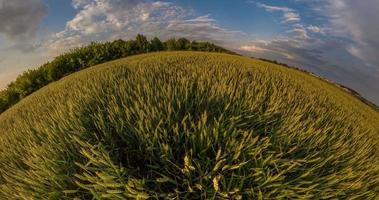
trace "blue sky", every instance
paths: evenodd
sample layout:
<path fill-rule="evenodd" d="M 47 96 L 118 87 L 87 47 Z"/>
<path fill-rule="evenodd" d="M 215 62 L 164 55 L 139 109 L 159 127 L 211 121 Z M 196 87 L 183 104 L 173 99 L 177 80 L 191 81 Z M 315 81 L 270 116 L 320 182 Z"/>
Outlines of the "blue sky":
<path fill-rule="evenodd" d="M 174 37 L 187 37 L 191 39 L 212 41 L 248 56 L 260 57 L 278 60 L 313 72 L 325 78 L 342 84 L 356 90 L 369 100 L 379 104 L 379 46 L 379 22 L 372 19 L 379 19 L 379 1 L 375 0 L 356 1 L 356 0 L 245 0 L 238 1 L 222 0 L 195 1 L 191 0 L 81 0 L 0 0 L 0 88 L 3 88 L 19 74 L 24 71 L 38 66 L 71 48 L 87 44 L 92 41 L 103 41 L 121 38 L 126 39 L 133 38 L 138 32 L 150 37 L 157 36 L 163 39 Z"/>

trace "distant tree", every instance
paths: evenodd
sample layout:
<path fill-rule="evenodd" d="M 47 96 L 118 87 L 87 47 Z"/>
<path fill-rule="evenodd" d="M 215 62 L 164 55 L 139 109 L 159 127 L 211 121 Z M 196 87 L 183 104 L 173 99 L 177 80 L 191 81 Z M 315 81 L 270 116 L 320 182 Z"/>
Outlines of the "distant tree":
<path fill-rule="evenodd" d="M 169 51 L 173 51 L 177 50 L 177 46 L 176 39 L 173 38 L 168 40 L 165 42 L 166 49 Z"/>
<path fill-rule="evenodd" d="M 7 89 L 8 90 L 2 91 L 4 92 L 2 96 L 3 99 L 1 104 L 5 107 L 1 107 L 0 109 L 0 112 L 2 112 L 4 111 L 11 106 L 15 104 L 20 100 L 20 96 L 19 91 L 16 90 L 16 89 L 9 86 Z"/>
<path fill-rule="evenodd" d="M 67 75 L 89 67 L 112 60 L 128 56 L 151 51 L 174 50 L 186 50 L 209 51 L 221 52 L 233 54 L 234 53 L 210 43 L 192 41 L 192 42 L 184 38 L 177 39 L 170 39 L 163 43 L 156 37 L 149 42 L 144 35 L 138 34 L 135 40 L 130 40 L 126 41 L 122 40 L 118 40 L 104 43 L 94 42 L 87 46 L 73 49 L 66 53 L 57 57 L 52 61 L 45 64 L 36 69 L 27 71 L 22 74 L 3 91 L 0 91 L 0 113 L 4 111 L 19 101 L 26 96 L 46 85 Z"/>
<path fill-rule="evenodd" d="M 114 40 L 116 41 L 111 42 L 110 47 L 111 54 L 114 58 L 118 58 L 123 57 L 124 53 L 124 50 L 126 42 L 120 39 L 118 40 Z"/>
<path fill-rule="evenodd" d="M 6 93 L 6 91 L 0 91 L 0 113 L 4 111 L 5 110 L 7 106 L 8 100 Z"/>
<path fill-rule="evenodd" d="M 196 51 L 197 49 L 198 51 L 198 42 L 194 40 L 194 41 L 191 42 L 190 46 L 190 50 Z"/>
<path fill-rule="evenodd" d="M 128 45 L 127 47 L 129 52 L 130 50 L 131 55 L 134 55 L 139 53 L 139 47 L 137 41 L 133 40 L 129 40 L 131 41 L 128 41 Z"/>
<path fill-rule="evenodd" d="M 150 44 L 152 52 L 153 51 L 160 51 L 164 50 L 164 46 L 160 39 L 156 37 L 155 37 L 151 40 Z"/>
<path fill-rule="evenodd" d="M 144 35 L 140 34 L 139 33 L 136 37 L 136 40 L 137 46 L 141 51 L 142 52 L 148 52 L 148 49 L 149 43 L 147 39 Z"/>
<path fill-rule="evenodd" d="M 191 42 L 188 39 L 184 38 L 179 38 L 176 42 L 176 46 L 177 50 L 189 50 Z"/>

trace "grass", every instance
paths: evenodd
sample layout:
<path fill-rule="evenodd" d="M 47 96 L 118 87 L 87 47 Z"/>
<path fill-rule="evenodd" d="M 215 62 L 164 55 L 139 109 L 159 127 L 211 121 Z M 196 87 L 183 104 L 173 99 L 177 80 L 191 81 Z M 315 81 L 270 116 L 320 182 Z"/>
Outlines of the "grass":
<path fill-rule="evenodd" d="M 6 199 L 176 199 L 374 199 L 379 195 L 379 161 L 378 157 L 379 113 L 345 91 L 308 74 L 262 61 L 224 54 L 192 52 L 172 52 L 139 55 L 95 66 L 66 77 L 39 90 L 0 115 L 0 195 Z"/>

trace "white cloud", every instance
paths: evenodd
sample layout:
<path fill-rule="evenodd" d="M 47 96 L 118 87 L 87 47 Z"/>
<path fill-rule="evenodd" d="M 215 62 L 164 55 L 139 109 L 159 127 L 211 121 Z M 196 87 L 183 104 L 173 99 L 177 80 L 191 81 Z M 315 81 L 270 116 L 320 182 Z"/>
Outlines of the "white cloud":
<path fill-rule="evenodd" d="M 257 52 L 261 53 L 269 50 L 267 49 L 266 49 L 263 47 L 256 45 L 253 44 L 249 45 L 244 45 L 239 48 L 244 51 L 253 52 L 257 53 Z"/>
<path fill-rule="evenodd" d="M 324 32 L 323 28 L 317 26 L 309 25 L 308 27 L 307 25 L 307 30 L 315 33 L 319 33 L 324 34 Z"/>
<path fill-rule="evenodd" d="M 294 38 L 301 40 L 310 39 L 309 35 L 308 37 L 308 32 L 306 28 L 301 24 L 297 23 L 292 26 L 293 27 L 292 29 L 287 31 L 288 33 L 292 33 L 294 34 Z"/>
<path fill-rule="evenodd" d="M 77 15 L 71 20 L 67 22 L 65 30 L 58 33 L 44 46 L 54 51 L 64 50 L 94 41 L 110 40 L 119 38 L 126 39 L 133 37 L 139 33 L 149 36 L 157 36 L 163 39 L 167 39 L 171 37 L 185 37 L 198 40 L 206 40 L 220 42 L 230 39 L 232 35 L 240 33 L 220 27 L 210 15 L 195 16 L 192 10 L 184 8 L 168 2 L 156 1 L 158 2 L 129 0 L 122 1 L 118 0 L 93 0 L 89 2 L 88 0 L 75 0 L 71 3 L 78 11 Z"/>
<path fill-rule="evenodd" d="M 295 38 L 302 39 L 308 39 L 309 37 L 306 30 L 304 29 L 298 28 L 295 28 L 289 32 L 295 33 Z"/>
<path fill-rule="evenodd" d="M 47 36 L 39 35 L 35 40 L 24 36 L 32 34 L 38 26 L 38 22 L 29 24 L 29 28 L 22 37 L 26 38 L 21 47 L 17 44 L 10 47 L 0 48 L 0 55 L 8 59 L 1 60 L 0 69 L 0 89 L 4 87 L 10 80 L 14 80 L 17 74 L 24 70 L 38 66 L 44 62 L 72 48 L 78 47 L 89 43 L 93 41 L 107 41 L 117 39 L 127 39 L 134 38 L 136 34 L 141 33 L 149 37 L 157 36 L 164 40 L 173 37 L 186 37 L 190 39 L 201 40 L 205 40 L 221 44 L 229 43 L 242 35 L 242 32 L 230 30 L 222 27 L 218 25 L 216 20 L 209 15 L 195 15 L 192 9 L 178 6 L 172 3 L 160 1 L 140 0 L 72 0 L 72 6 L 77 10 L 77 14 L 70 20 L 66 24 L 65 28 L 61 31 Z M 40 4 L 43 0 L 14 0 L 10 1 L 0 0 L 0 17 L 7 16 L 3 13 L 12 13 L 11 10 L 2 11 L 11 5 L 23 13 L 21 19 L 28 18 L 34 18 L 28 22 L 38 19 L 33 17 L 31 11 L 37 12 Z M 12 32 L 6 32 L 0 25 L 0 34 L 5 33 L 11 35 Z M 19 50 L 24 50 L 23 59 L 18 59 L 20 52 Z M 13 31 L 17 29 L 24 30 L 24 26 L 20 27 L 15 27 Z M 0 36 L 0 46 L 5 43 Z M 41 12 L 35 14 L 42 18 Z M 4 20 L 0 24 L 4 24 L 9 23 Z M 15 22 L 22 22 L 20 20 L 12 19 Z"/>
<path fill-rule="evenodd" d="M 296 22 L 300 21 L 300 17 L 298 13 L 292 12 L 285 12 L 283 15 L 283 22 L 287 23 L 288 22 Z"/>
<path fill-rule="evenodd" d="M 260 3 L 256 3 L 257 6 L 264 9 L 269 12 L 278 12 L 278 11 L 283 13 L 281 22 L 285 25 L 290 25 L 290 29 L 289 29 L 285 32 L 290 33 L 292 33 L 296 39 L 307 39 L 309 38 L 307 30 L 301 23 L 301 18 L 298 12 L 295 10 L 291 8 L 285 7 L 273 6 L 265 4 Z M 255 2 L 251 2 L 249 3 L 253 3 Z"/>
<path fill-rule="evenodd" d="M 240 50 L 256 57 L 262 57 L 277 60 L 297 66 L 316 73 L 328 79 L 341 83 L 358 91 L 367 98 L 379 104 L 379 82 L 379 59 L 377 59 L 379 52 L 379 21 L 373 19 L 379 19 L 379 2 L 375 0 L 355 1 L 357 0 L 293 0 L 303 3 L 307 3 L 311 16 L 316 18 L 315 22 L 320 22 L 324 24 L 320 25 L 309 25 L 301 21 L 301 18 L 298 12 L 292 8 L 272 6 L 259 3 L 256 3 L 258 7 L 264 8 L 267 12 L 282 12 L 283 27 L 287 30 L 288 35 L 284 37 L 278 37 L 269 39 L 264 42 L 254 40 L 246 44 L 240 46 Z M 291 20 L 285 21 L 286 18 L 295 20 Z"/>
<path fill-rule="evenodd" d="M 285 23 L 296 22 L 301 21 L 300 15 L 293 9 L 292 8 L 275 6 L 260 3 L 256 3 L 257 6 L 261 8 L 263 8 L 268 12 L 283 12 L 283 16 L 282 17 L 283 21 L 281 22 Z M 254 2 L 249 2 L 252 3 Z"/>
<path fill-rule="evenodd" d="M 257 3 L 257 6 L 265 9 L 266 11 L 271 12 L 279 11 L 286 12 L 293 12 L 294 10 L 290 8 L 286 7 L 273 6 L 264 4 L 262 3 Z"/>
<path fill-rule="evenodd" d="M 92 0 L 72 0 L 72 3 L 73 7 L 77 9 L 83 6 L 90 4 Z"/>

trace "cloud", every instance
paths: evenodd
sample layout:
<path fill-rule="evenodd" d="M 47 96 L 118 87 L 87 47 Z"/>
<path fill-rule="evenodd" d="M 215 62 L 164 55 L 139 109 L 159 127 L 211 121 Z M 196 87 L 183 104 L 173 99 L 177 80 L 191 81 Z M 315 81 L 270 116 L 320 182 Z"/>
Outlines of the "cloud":
<path fill-rule="evenodd" d="M 4 35 L 8 38 L 12 40 L 25 40 L 29 38 L 34 36 L 36 32 L 43 17 L 47 15 L 48 10 L 46 5 L 40 0 L 0 0 L 0 34 Z"/>
<path fill-rule="evenodd" d="M 328 73 L 334 72 L 337 80 L 355 89 L 370 99 L 379 104 L 379 59 L 377 58 L 379 54 L 379 44 L 378 40 L 379 36 L 379 22 L 374 19 L 379 19 L 379 5 L 377 0 L 367 0 L 363 1 L 349 0 L 315 0 L 311 2 L 307 1 L 315 12 L 314 16 L 323 18 L 326 21 L 322 28 L 311 26 L 306 27 L 308 31 L 316 33 L 321 33 L 324 37 L 325 44 L 332 44 L 338 43 L 338 51 L 334 50 L 336 47 L 332 45 L 324 45 L 323 51 L 327 52 L 326 57 L 329 65 L 334 63 L 335 67 Z"/>
<path fill-rule="evenodd" d="M 283 22 L 285 23 L 290 22 L 296 22 L 300 21 L 300 17 L 299 14 L 298 14 L 294 12 L 285 12 L 283 15 L 283 20 L 284 18 Z"/>
<path fill-rule="evenodd" d="M 78 9 L 82 7 L 83 6 L 87 5 L 91 3 L 91 0 L 72 0 L 72 4 L 75 9 Z"/>
<path fill-rule="evenodd" d="M 256 57 L 261 57 L 278 60 L 311 71 L 328 79 L 341 83 L 358 91 L 367 98 L 379 104 L 379 82 L 379 59 L 376 58 L 379 54 L 379 43 L 377 38 L 379 38 L 379 21 L 370 19 L 379 19 L 379 8 L 377 0 L 367 0 L 363 1 L 347 0 L 292 0 L 308 6 L 307 11 L 309 16 L 311 16 L 318 19 L 312 22 L 318 22 L 318 25 L 312 24 L 307 24 L 302 21 L 299 12 L 289 7 L 278 7 L 250 1 L 250 3 L 255 3 L 258 7 L 263 8 L 268 12 L 282 12 L 282 23 L 288 35 L 284 36 L 278 36 L 263 42 L 260 40 L 253 40 L 246 44 L 239 46 L 241 51 Z"/>
<path fill-rule="evenodd" d="M 256 57 L 266 58 L 286 63 L 315 73 L 327 79 L 340 83 L 356 90 L 370 100 L 378 104 L 379 102 L 379 94 L 374 91 L 379 91 L 379 72 L 377 68 L 368 67 L 360 60 L 350 55 L 353 54 L 358 54 L 361 52 L 353 48 L 346 48 L 346 43 L 342 40 L 322 38 L 314 38 L 310 37 L 306 38 L 290 37 L 281 37 L 264 41 L 251 41 L 247 44 L 243 45 L 239 48 L 242 52 L 242 53 Z"/>
<path fill-rule="evenodd" d="M 171 37 L 187 37 L 191 39 L 215 41 L 220 42 L 227 40 L 233 35 L 240 33 L 220 27 L 210 15 L 196 16 L 192 10 L 178 6 L 172 3 L 159 1 L 148 1 L 126 0 L 122 1 L 118 0 L 73 0 L 72 4 L 78 11 L 75 17 L 66 23 L 66 28 L 62 31 L 54 35 L 45 45 L 46 48 L 55 51 L 59 51 L 71 48 L 94 41 L 100 41 L 116 39 L 129 39 L 139 33 L 147 35 L 148 37 L 157 36 L 163 39 L 167 39 Z"/>
<path fill-rule="evenodd" d="M 242 33 L 238 31 L 234 31 L 223 28 L 216 24 L 214 19 L 210 18 L 211 17 L 208 15 L 193 18 L 186 20 L 176 20 L 170 21 L 164 31 L 171 36 L 174 32 L 174 36 L 178 36 L 183 37 L 199 40 L 213 41 L 222 43 L 223 42 L 230 39 L 233 35 Z"/>
<path fill-rule="evenodd" d="M 261 53 L 267 51 L 268 51 L 270 50 L 266 49 L 263 47 L 253 44 L 249 45 L 244 45 L 240 47 L 241 50 L 250 52 Z"/>
<path fill-rule="evenodd" d="M 288 32 L 295 33 L 296 36 L 295 37 L 299 39 L 308 39 L 309 37 L 306 30 L 301 28 L 295 28 L 292 30 Z"/>
<path fill-rule="evenodd" d="M 14 41 L 9 46 L 5 47 L 1 46 L 3 42 L 0 37 L 0 55 L 7 58 L 0 61 L 0 90 L 20 73 L 26 69 L 30 69 L 39 65 L 69 49 L 85 45 L 93 41 L 107 41 L 117 39 L 127 39 L 134 38 L 139 32 L 149 37 L 157 36 L 164 40 L 173 37 L 186 37 L 190 39 L 211 41 L 220 44 L 225 44 L 229 41 L 235 40 L 243 34 L 242 32 L 230 30 L 219 26 L 216 20 L 210 15 L 196 15 L 191 8 L 184 8 L 173 3 L 160 1 L 140 0 L 72 0 L 71 3 L 77 14 L 70 20 L 66 22 L 64 30 L 54 33 L 38 33 L 37 38 L 31 38 L 37 29 L 41 19 L 46 15 L 47 10 L 40 0 L 0 0 L 0 19 L 7 19 L 11 16 L 17 16 L 8 21 L 4 20 L 0 21 L 0 34 L 6 34 L 10 37 L 13 36 Z M 6 29 L 2 28 L 13 25 L 14 27 Z M 22 54 L 22 59 L 18 59 L 21 52 Z"/>
<path fill-rule="evenodd" d="M 286 7 L 273 6 L 261 3 L 256 3 L 258 7 L 264 8 L 266 11 L 271 12 L 279 11 L 286 12 L 293 12 L 294 10 L 290 8 Z M 250 3 L 255 3 L 251 1 Z"/>
<path fill-rule="evenodd" d="M 355 56 L 365 61 L 369 64 L 379 68 L 379 61 L 378 57 L 379 53 L 379 21 L 375 19 L 379 19 L 379 5 L 377 0 L 367 0 L 363 1 L 349 0 L 327 0 L 325 4 L 323 13 L 329 20 L 333 30 L 332 34 L 352 40 L 355 43 L 348 45 L 349 51 Z"/>
<path fill-rule="evenodd" d="M 282 7 L 269 5 L 260 3 L 256 3 L 258 7 L 263 8 L 268 12 L 283 12 L 282 19 L 282 24 L 287 25 L 289 24 L 290 29 L 289 29 L 285 32 L 290 33 L 292 33 L 296 38 L 301 39 L 307 39 L 309 38 L 307 30 L 301 23 L 301 18 L 298 12 L 295 10 L 291 8 L 287 7 Z M 255 3 L 255 2 L 250 1 L 249 3 Z M 285 27 L 288 28 L 288 27 L 289 26 Z"/>
<path fill-rule="evenodd" d="M 308 69 L 312 69 L 314 68 L 319 69 L 320 65 L 324 65 L 326 63 L 323 59 L 318 48 L 322 46 L 321 41 L 309 39 L 305 40 L 301 40 L 296 38 L 287 37 L 283 37 L 265 41 L 252 41 L 247 45 L 242 46 L 240 49 L 251 53 L 257 57 L 265 57 L 271 59 L 275 59 L 291 64 L 300 65 Z"/>
<path fill-rule="evenodd" d="M 307 30 L 315 33 L 319 33 L 324 34 L 324 29 L 320 27 L 316 26 L 310 25 L 308 27 L 307 25 Z"/>
<path fill-rule="evenodd" d="M 288 33 L 292 33 L 296 38 L 301 39 L 307 39 L 309 38 L 307 30 L 301 23 L 301 18 L 299 13 L 295 10 L 291 8 L 287 7 L 282 7 L 269 5 L 260 3 L 256 3 L 252 1 L 249 1 L 249 3 L 255 3 L 258 7 L 263 8 L 268 12 L 283 12 L 281 24 L 288 25 L 289 25 L 289 29 L 287 25 L 286 27 L 289 30 L 285 31 Z"/>
<path fill-rule="evenodd" d="M 292 29 L 287 31 L 289 33 L 293 33 L 295 38 L 298 39 L 303 40 L 311 38 L 308 36 L 308 32 L 306 28 L 301 24 L 294 24 Z"/>
<path fill-rule="evenodd" d="M 280 11 L 278 12 L 283 12 L 283 16 L 282 17 L 283 21 L 281 22 L 286 23 L 293 22 L 297 22 L 301 20 L 300 15 L 293 9 L 292 8 L 275 6 L 259 3 L 256 3 L 257 6 L 261 8 L 263 8 L 268 12 L 275 12 Z M 249 2 L 252 3 L 254 2 Z"/>

